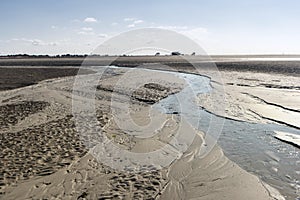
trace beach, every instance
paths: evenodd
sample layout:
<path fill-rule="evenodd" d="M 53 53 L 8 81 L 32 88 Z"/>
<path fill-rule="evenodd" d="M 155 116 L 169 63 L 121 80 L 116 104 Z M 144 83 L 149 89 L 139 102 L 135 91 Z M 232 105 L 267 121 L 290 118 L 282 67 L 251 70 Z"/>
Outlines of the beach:
<path fill-rule="evenodd" d="M 189 64 L 176 57 L 122 57 L 109 64 L 119 67 L 110 68 L 101 74 L 101 81 L 96 82 L 92 90 L 85 88 L 86 80 L 93 80 L 97 75 L 94 69 L 86 65 L 79 76 L 75 77 L 83 59 L 22 59 L 0 59 L 0 70 L 6 73 L 0 76 L 1 86 L 0 105 L 1 119 L 1 156 L 0 199 L 226 199 L 294 199 L 299 197 L 299 185 L 287 189 L 276 182 L 263 178 L 252 170 L 245 170 L 244 163 L 235 162 L 229 151 L 223 150 L 223 144 L 216 144 L 205 157 L 198 156 L 205 144 L 205 132 L 194 127 L 177 113 L 161 113 L 154 109 L 153 105 L 183 90 L 188 85 L 185 81 L 171 73 L 157 71 L 157 63 L 167 64 L 175 72 L 198 74 Z M 291 66 L 289 61 L 283 61 L 266 73 L 265 65 L 271 66 L 273 62 L 228 60 L 214 58 L 218 67 L 219 79 L 212 77 L 209 70 L 202 71 L 202 75 L 209 78 L 213 92 L 195 96 L 195 103 L 206 112 L 225 119 L 258 124 L 273 124 L 299 129 L 299 87 L 300 83 L 299 74 L 300 65 L 296 60 Z M 92 126 L 80 122 L 90 122 L 95 118 L 103 135 L 118 148 L 139 154 L 146 154 L 161 149 L 170 143 L 175 133 L 183 137 L 190 134 L 196 135 L 180 155 L 175 159 L 158 162 L 159 167 L 155 166 L 138 164 L 138 171 L 130 169 L 135 158 L 126 160 L 120 155 L 104 155 L 117 158 L 118 166 L 99 161 L 97 143 L 99 139 Z M 79 120 L 74 105 L 82 105 L 94 98 L 95 113 L 85 113 L 83 121 Z M 142 82 L 151 79 L 153 83 L 136 85 L 123 81 L 125 75 L 135 71 L 131 69 L 146 63 L 143 67 L 152 70 L 141 70 L 136 76 L 135 82 Z M 113 59 L 104 57 L 89 64 L 93 66 L 102 66 Z M 145 125 L 147 129 L 139 129 L 123 119 L 122 114 L 130 117 L 140 128 Z M 153 132 L 157 133 L 150 137 L 133 137 Z M 82 81 L 78 88 L 73 89 L 75 81 Z M 215 105 L 226 105 L 223 112 Z M 291 178 L 297 180 L 297 174 L 290 174 Z M 296 146 L 293 151 L 299 156 L 299 150 Z M 268 154 L 276 158 L 277 151 Z M 152 120 L 155 124 L 151 126 L 146 125 Z M 176 146 L 170 146 L 172 150 L 179 150 Z M 13 74 L 15 78 L 8 79 L 9 74 Z M 225 103 L 217 101 L 225 98 Z M 110 153 L 109 149 L 101 154 Z M 281 141 L 281 145 L 290 145 Z M 124 170 L 127 163 L 130 168 Z M 195 63 L 197 58 L 191 58 Z M 223 94 L 224 98 L 218 98 Z"/>

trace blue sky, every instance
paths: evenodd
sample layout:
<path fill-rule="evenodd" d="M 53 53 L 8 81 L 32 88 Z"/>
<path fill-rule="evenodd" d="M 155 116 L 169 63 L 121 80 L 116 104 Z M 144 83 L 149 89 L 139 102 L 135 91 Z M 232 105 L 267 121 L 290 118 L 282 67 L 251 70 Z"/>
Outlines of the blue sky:
<path fill-rule="evenodd" d="M 191 0 L 184 1 L 156 0 L 149 1 L 135 0 L 56 0 L 1 0 L 0 5 L 1 28 L 0 39 L 0 54 L 26 53 L 35 54 L 89 53 L 102 42 L 119 33 L 137 28 L 156 27 L 174 30 L 190 37 L 197 42 L 210 54 L 295 54 L 300 53 L 300 11 L 300 1 L 292 0 Z"/>

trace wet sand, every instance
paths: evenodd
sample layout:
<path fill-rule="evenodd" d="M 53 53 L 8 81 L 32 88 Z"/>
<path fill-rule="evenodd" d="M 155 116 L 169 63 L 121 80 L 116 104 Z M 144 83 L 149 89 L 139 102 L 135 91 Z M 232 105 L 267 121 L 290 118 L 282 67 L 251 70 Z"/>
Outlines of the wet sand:
<path fill-rule="evenodd" d="M 295 134 L 290 133 L 282 132 L 277 131 L 275 136 L 274 137 L 282 141 L 286 142 L 299 148 L 300 148 L 300 136 Z"/>
<path fill-rule="evenodd" d="M 27 86 L 35 84 L 43 80 L 61 77 L 68 76 L 75 76 L 78 72 L 78 68 L 64 68 L 58 67 L 44 68 L 46 67 L 33 68 L 29 66 L 26 66 L 26 68 L 22 67 L 1 67 L 0 70 L 0 91 L 5 90 L 13 89 Z M 91 71 L 87 70 L 86 69 L 86 73 L 92 73 Z"/>

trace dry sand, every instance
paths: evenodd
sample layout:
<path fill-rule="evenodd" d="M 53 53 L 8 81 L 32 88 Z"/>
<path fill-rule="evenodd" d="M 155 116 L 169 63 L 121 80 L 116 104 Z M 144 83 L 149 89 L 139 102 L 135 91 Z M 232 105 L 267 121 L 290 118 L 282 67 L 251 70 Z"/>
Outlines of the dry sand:
<path fill-rule="evenodd" d="M 203 143 L 203 133 L 195 130 L 184 121 L 180 134 L 196 133 L 196 137 L 192 144 L 182 156 L 165 168 L 133 173 L 126 171 L 120 171 L 95 160 L 85 147 L 77 131 L 72 114 L 72 97 L 73 77 L 66 77 L 43 81 L 38 84 L 8 91 L 2 91 L 0 96 L 1 128 L 1 140 L 0 183 L 1 199 L 119 199 L 226 199 L 230 200 L 251 199 L 284 199 L 277 191 L 261 181 L 255 176 L 243 170 L 234 163 L 225 157 L 221 149 L 217 146 L 203 159 L 198 156 Z M 96 110 L 96 116 L 104 133 L 116 146 L 139 153 L 152 151 L 168 143 L 173 133 L 178 131 L 178 118 L 174 115 L 157 114 L 153 116 L 155 120 L 165 119 L 161 126 L 156 127 L 159 136 L 143 139 L 131 137 L 118 127 L 115 116 L 110 111 L 112 91 L 120 76 L 126 70 L 111 70 L 97 87 Z M 161 81 L 158 85 L 143 85 L 132 96 L 130 105 L 132 118 L 139 124 L 147 124 L 147 118 L 151 104 L 183 88 L 184 84 L 181 80 L 175 77 L 168 77 L 164 74 L 157 73 L 154 77 Z M 131 89 L 129 85 L 125 85 L 114 92 L 116 100 L 116 109 L 122 111 L 123 106 L 127 104 L 126 95 Z M 79 102 L 90 98 L 88 90 L 76 91 L 74 101 Z M 244 120 L 261 120 L 260 116 L 251 112 Z M 232 115 L 232 112 L 239 113 L 243 111 L 237 110 L 227 113 L 229 117 L 241 118 L 238 114 Z M 139 133 L 134 127 L 128 126 L 128 130 Z M 294 109 L 299 109 L 294 105 L 288 105 Z M 240 95 L 245 95 L 240 91 L 236 91 Z M 209 105 L 202 105 L 209 110 Z M 92 127 L 85 127 L 87 131 Z M 252 101 L 258 100 L 250 98 L 245 94 Z"/>

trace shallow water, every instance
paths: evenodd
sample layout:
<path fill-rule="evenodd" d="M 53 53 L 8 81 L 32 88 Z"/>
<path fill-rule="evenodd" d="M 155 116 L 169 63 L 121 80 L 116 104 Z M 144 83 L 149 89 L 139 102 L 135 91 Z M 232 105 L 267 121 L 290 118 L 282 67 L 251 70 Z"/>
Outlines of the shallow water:
<path fill-rule="evenodd" d="M 199 108 L 195 102 L 195 96 L 200 93 L 205 93 L 211 90 L 208 78 L 197 75 L 180 73 L 178 76 L 185 79 L 191 88 L 186 88 L 181 91 L 162 100 L 153 106 L 155 108 L 167 113 L 178 113 L 184 117 L 194 128 L 197 128 L 207 134 L 212 135 L 218 139 L 218 143 L 222 148 L 227 157 L 239 165 L 245 170 L 258 176 L 264 181 L 279 190 L 288 199 L 300 199 L 300 149 L 280 141 L 273 137 L 275 131 L 281 131 L 293 133 L 300 135 L 300 130 L 277 124 L 259 124 L 243 122 L 222 118 L 209 113 Z"/>
<path fill-rule="evenodd" d="M 275 129 L 276 130 L 300 134 L 300 131 L 288 127 L 275 124 L 255 124 L 238 122 L 231 120 L 226 120 L 218 142 L 227 156 L 233 161 L 240 165 L 244 169 L 260 177 L 261 179 L 279 190 L 282 194 L 287 196 L 287 199 L 295 199 L 300 198 L 300 184 L 299 180 L 300 174 L 300 150 L 293 146 L 278 140 L 273 137 Z"/>

